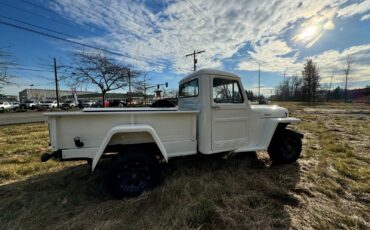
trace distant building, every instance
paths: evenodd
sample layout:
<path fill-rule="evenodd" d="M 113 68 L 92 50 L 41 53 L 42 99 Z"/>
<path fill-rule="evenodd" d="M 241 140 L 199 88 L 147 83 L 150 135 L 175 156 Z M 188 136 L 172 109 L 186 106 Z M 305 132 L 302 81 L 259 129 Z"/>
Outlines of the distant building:
<path fill-rule="evenodd" d="M 0 101 L 2 101 L 13 102 L 18 101 L 18 96 L 12 95 L 4 95 L 0 94 Z"/>
<path fill-rule="evenodd" d="M 55 90 L 47 89 L 25 89 L 20 92 L 19 93 L 19 99 L 21 103 L 28 100 L 35 100 L 39 101 L 44 100 L 56 100 L 56 92 Z M 61 97 L 66 96 L 72 95 L 72 90 L 59 90 L 59 98 L 63 98 Z M 81 91 L 77 91 L 77 95 L 90 94 L 95 92 Z"/>

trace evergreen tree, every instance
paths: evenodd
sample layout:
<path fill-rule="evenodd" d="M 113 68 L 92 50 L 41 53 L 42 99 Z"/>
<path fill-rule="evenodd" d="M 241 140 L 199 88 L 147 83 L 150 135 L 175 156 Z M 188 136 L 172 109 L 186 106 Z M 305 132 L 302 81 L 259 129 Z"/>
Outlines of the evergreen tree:
<path fill-rule="evenodd" d="M 302 72 L 303 82 L 303 93 L 306 100 L 306 101 L 311 102 L 315 102 L 317 90 L 319 86 L 319 82 L 320 78 L 319 75 L 319 71 L 317 66 L 310 58 L 304 66 L 304 68 Z"/>

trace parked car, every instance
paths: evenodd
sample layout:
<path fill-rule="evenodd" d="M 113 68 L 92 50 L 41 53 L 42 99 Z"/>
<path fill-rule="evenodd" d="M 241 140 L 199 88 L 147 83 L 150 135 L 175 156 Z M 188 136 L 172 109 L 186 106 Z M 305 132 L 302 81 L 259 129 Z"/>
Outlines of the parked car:
<path fill-rule="evenodd" d="M 81 104 L 82 109 L 83 108 L 87 108 L 94 107 L 95 103 L 95 102 L 91 100 L 89 101 L 82 101 Z"/>
<path fill-rule="evenodd" d="M 7 110 L 12 109 L 12 105 L 8 102 L 2 101 L 4 102 L 0 102 L 0 110 Z"/>
<path fill-rule="evenodd" d="M 113 99 L 115 100 L 109 100 L 109 107 L 127 107 L 127 102 L 123 100 Z"/>
<path fill-rule="evenodd" d="M 78 104 L 72 100 L 68 100 L 66 101 L 61 104 L 61 108 L 64 109 L 72 109 L 78 106 Z"/>
<path fill-rule="evenodd" d="M 30 110 L 36 109 L 36 108 L 39 103 L 36 101 L 32 100 L 29 100 L 25 101 L 26 102 L 20 104 L 19 107 L 21 109 L 32 109 Z"/>
<path fill-rule="evenodd" d="M 301 154 L 303 135 L 286 127 L 290 124 L 300 122 L 300 119 L 290 117 L 287 109 L 274 105 L 250 105 L 240 78 L 236 75 L 221 71 L 205 69 L 194 72 L 181 80 L 179 86 L 179 106 L 172 108 L 130 108 L 126 109 L 93 108 L 73 113 L 59 112 L 44 113 L 48 117 L 49 129 L 49 135 L 53 152 L 43 154 L 41 160 L 46 161 L 51 158 L 56 158 L 62 160 L 77 160 L 86 159 L 91 166 L 93 172 L 102 157 L 112 157 L 106 179 L 113 194 L 119 197 L 138 196 L 145 190 L 152 188 L 159 182 L 161 164 L 175 157 L 199 154 L 207 155 L 225 152 L 238 152 L 243 153 L 263 150 L 267 152 L 274 163 L 282 164 L 295 162 Z"/>
<path fill-rule="evenodd" d="M 20 104 L 19 102 L 10 102 L 11 104 L 11 108 L 14 110 L 18 109 Z"/>
<path fill-rule="evenodd" d="M 41 101 L 38 105 L 39 108 L 45 109 L 56 108 L 57 106 L 57 102 L 56 100 L 52 101 L 53 100 L 49 100 L 47 101 Z"/>
<path fill-rule="evenodd" d="M 98 107 L 102 108 L 103 106 L 102 101 L 100 100 L 96 102 L 94 107 Z M 109 101 L 105 101 L 104 103 L 105 107 L 109 107 L 110 104 Z"/>

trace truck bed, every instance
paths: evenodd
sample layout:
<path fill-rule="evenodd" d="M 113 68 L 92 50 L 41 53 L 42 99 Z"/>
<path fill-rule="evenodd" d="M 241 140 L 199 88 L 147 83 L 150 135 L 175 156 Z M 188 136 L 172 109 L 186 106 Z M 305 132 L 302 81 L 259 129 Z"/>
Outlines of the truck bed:
<path fill-rule="evenodd" d="M 51 145 L 54 150 L 68 150 L 77 149 L 73 139 L 78 136 L 84 144 L 83 148 L 99 148 L 109 131 L 115 127 L 119 126 L 128 125 L 132 126 L 139 125 L 150 125 L 156 132 L 167 151 L 169 157 L 195 153 L 197 152 L 196 125 L 198 111 L 180 111 L 175 108 L 89 108 L 82 111 L 70 112 L 49 112 L 44 114 L 48 119 L 50 133 Z M 146 134 L 138 134 L 134 137 L 122 134 L 113 137 L 110 143 L 111 145 L 118 144 L 135 144 L 138 140 L 141 143 L 150 142 L 151 138 Z"/>

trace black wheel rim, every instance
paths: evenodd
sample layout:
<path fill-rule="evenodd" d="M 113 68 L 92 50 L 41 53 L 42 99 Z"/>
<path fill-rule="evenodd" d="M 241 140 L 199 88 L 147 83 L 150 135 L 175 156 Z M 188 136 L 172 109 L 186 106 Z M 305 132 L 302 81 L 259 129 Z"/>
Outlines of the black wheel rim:
<path fill-rule="evenodd" d="M 292 138 L 288 138 L 283 141 L 283 142 L 280 149 L 283 157 L 286 159 L 290 159 L 296 156 L 298 149 L 298 145 L 296 140 Z"/>
<path fill-rule="evenodd" d="M 136 161 L 132 162 L 128 162 L 124 164 L 117 176 L 120 188 L 125 192 L 132 193 L 136 193 L 141 192 L 146 189 L 150 187 L 151 181 L 151 177 L 150 168 L 144 163 L 139 161 Z"/>

